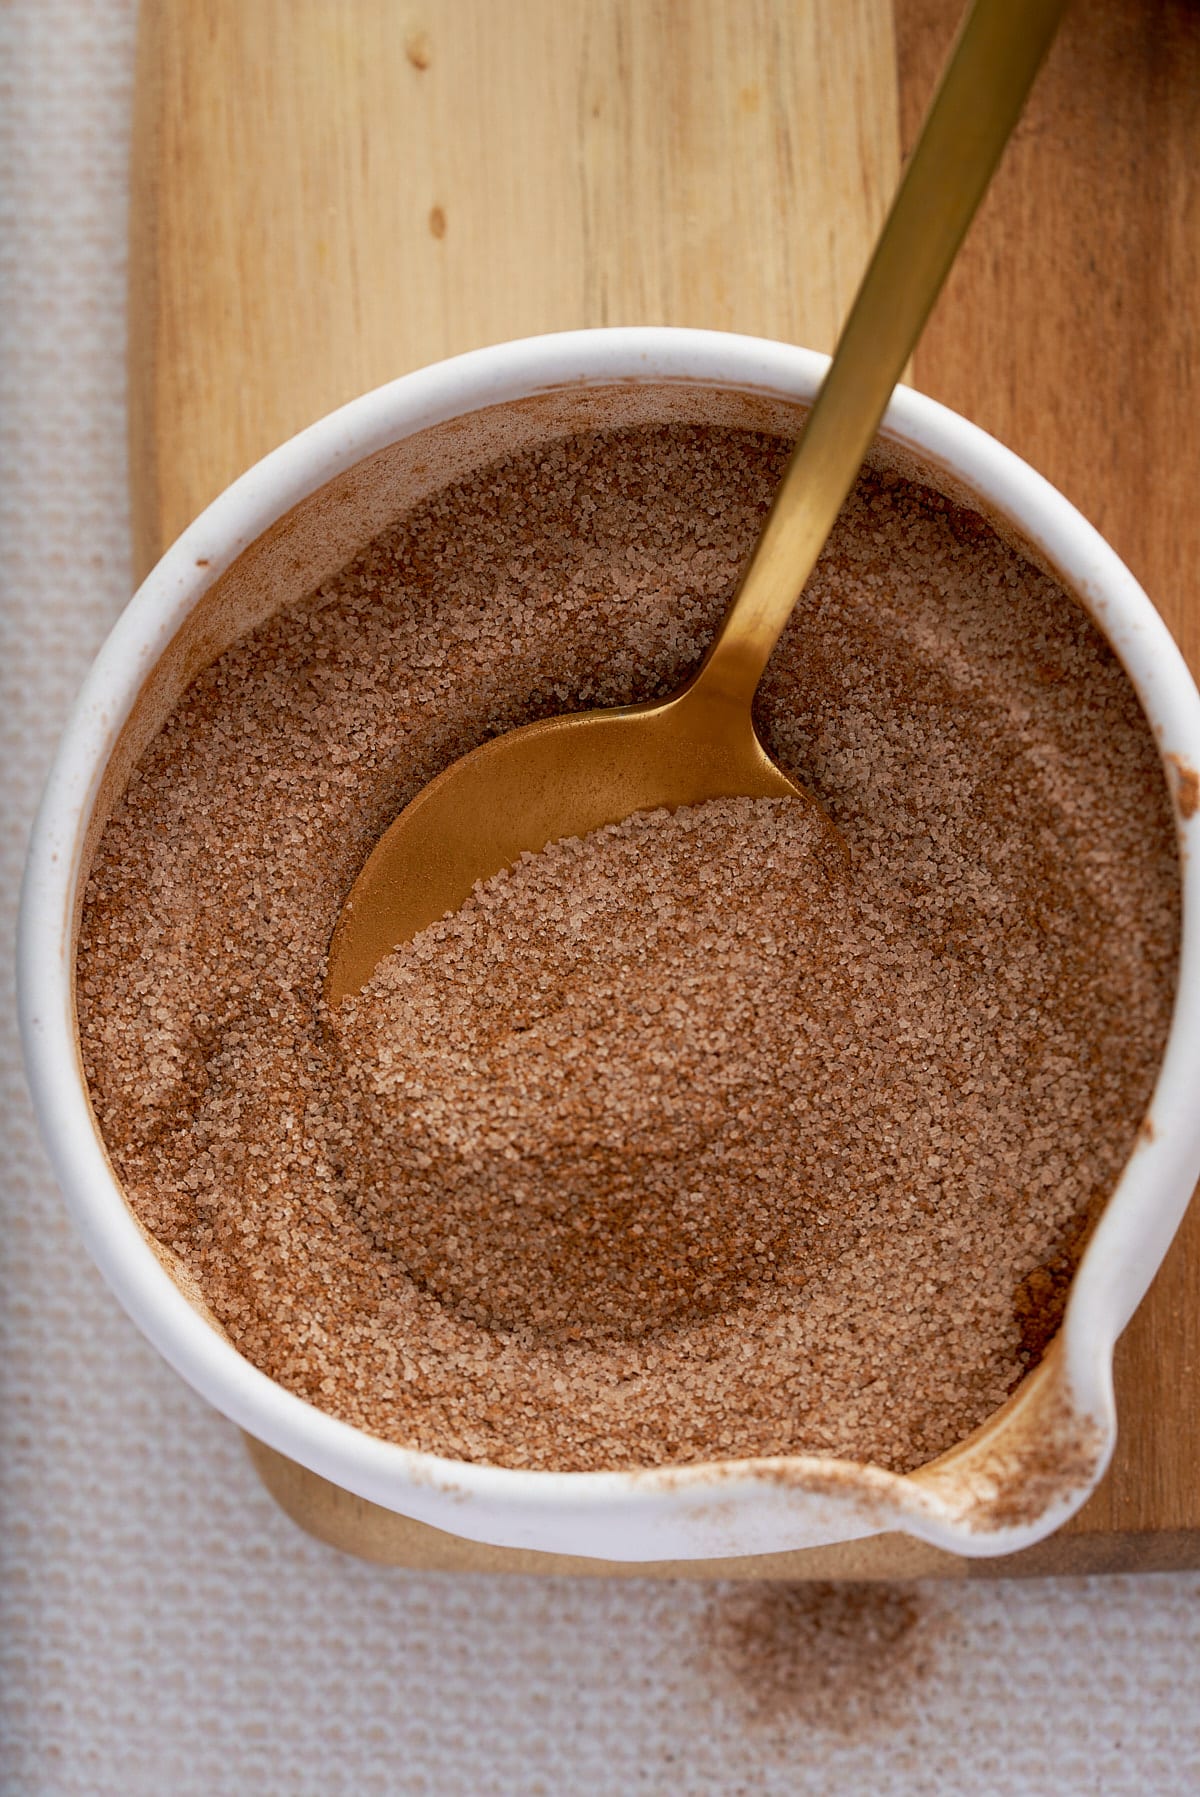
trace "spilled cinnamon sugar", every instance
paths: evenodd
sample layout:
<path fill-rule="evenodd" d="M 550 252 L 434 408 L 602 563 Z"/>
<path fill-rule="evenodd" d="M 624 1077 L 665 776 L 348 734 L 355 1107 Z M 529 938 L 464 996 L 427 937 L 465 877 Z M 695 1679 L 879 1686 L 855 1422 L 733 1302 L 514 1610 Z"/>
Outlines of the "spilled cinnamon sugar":
<path fill-rule="evenodd" d="M 798 1725 L 818 1735 L 863 1741 L 895 1733 L 936 1664 L 945 1624 L 916 1585 L 845 1581 L 781 1583 L 775 1581 L 742 1585 L 713 1594 L 698 1640 L 697 1665 L 725 1714 L 757 1733 L 782 1730 L 790 1735 Z"/>

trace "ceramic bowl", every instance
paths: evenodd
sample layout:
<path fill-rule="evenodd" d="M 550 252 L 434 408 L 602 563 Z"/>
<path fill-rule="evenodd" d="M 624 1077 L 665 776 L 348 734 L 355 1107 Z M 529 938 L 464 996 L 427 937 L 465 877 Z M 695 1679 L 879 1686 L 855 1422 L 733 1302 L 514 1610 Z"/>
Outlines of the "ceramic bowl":
<path fill-rule="evenodd" d="M 403 508 L 497 454 L 503 415 L 505 448 L 613 418 L 763 423 L 795 417 L 819 387 L 827 358 L 798 348 L 729 335 L 661 328 L 570 333 L 499 345 L 416 372 L 360 398 L 296 436 L 241 477 L 195 521 L 148 576 L 99 654 L 66 727 L 31 839 L 19 931 L 19 999 L 28 1075 L 42 1131 L 72 1214 L 99 1268 L 137 1325 L 188 1383 L 262 1445 L 341 1491 L 476 1542 L 627 1562 L 721 1558 L 803 1548 L 897 1529 L 963 1555 L 1007 1554 L 1049 1533 L 1079 1507 L 1104 1472 L 1115 1438 L 1112 1349 L 1163 1258 L 1200 1172 L 1200 904 L 1196 857 L 1200 698 L 1165 625 L 1121 561 L 1072 506 L 1028 466 L 970 423 L 911 390 L 897 389 L 876 452 L 982 512 L 1077 596 L 1123 662 L 1157 738 L 1176 807 L 1181 848 L 1183 923 L 1178 999 L 1147 1122 L 1077 1271 L 1063 1327 L 1041 1364 L 983 1429 L 935 1462 L 906 1476 L 847 1461 L 802 1456 L 607 1473 L 528 1472 L 454 1462 L 379 1440 L 317 1410 L 250 1365 L 224 1336 L 181 1269 L 140 1228 L 126 1204 L 96 1127 L 81 1069 L 72 991 L 80 898 L 96 840 L 138 757 L 190 680 L 240 634 L 332 573 Z"/>

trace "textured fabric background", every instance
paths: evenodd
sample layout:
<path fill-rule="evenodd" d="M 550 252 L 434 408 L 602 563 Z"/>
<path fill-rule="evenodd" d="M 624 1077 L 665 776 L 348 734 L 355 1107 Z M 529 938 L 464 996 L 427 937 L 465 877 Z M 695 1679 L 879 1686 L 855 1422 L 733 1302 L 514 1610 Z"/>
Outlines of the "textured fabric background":
<path fill-rule="evenodd" d="M 73 1238 L 35 1139 L 7 1005 L 0 1048 L 3 1111 L 2 1548 L 0 1784 L 6 1793 L 138 1797 L 215 1797 L 223 1793 L 707 1793 L 1198 1793 L 1200 1784 L 1200 1575 L 844 1593 L 411 1575 L 370 1570 L 302 1538 L 261 1493 L 233 1433 L 170 1374 L 117 1310 Z M 0 574 L 3 581 L 3 942 L 7 961 L 25 833 L 54 740 L 83 669 L 129 593 L 123 396 L 123 293 L 134 6 L 126 0 L 8 0 L 0 8 Z"/>

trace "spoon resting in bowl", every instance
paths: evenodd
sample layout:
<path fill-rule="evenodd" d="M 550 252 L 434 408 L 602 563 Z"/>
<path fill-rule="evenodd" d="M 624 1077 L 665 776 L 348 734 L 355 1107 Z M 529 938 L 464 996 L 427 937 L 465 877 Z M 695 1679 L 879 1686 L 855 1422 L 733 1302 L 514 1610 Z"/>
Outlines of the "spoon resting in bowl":
<path fill-rule="evenodd" d="M 1068 0 L 975 0 L 960 33 L 831 361 L 729 609 L 699 671 L 667 700 L 556 716 L 495 737 L 453 763 L 415 797 L 380 838 L 343 904 L 331 945 L 325 992 L 331 1004 L 358 993 L 389 951 L 462 903 L 480 881 L 554 840 L 581 835 L 638 811 L 685 806 L 723 797 L 793 797 L 821 808 L 777 767 L 756 737 L 751 706 L 764 669 L 829 535 L 1022 108 Z"/>

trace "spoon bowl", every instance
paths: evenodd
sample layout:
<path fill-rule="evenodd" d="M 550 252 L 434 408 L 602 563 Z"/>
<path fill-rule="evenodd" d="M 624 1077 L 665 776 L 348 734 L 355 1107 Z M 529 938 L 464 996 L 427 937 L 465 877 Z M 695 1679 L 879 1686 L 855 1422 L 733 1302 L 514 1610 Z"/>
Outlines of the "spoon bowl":
<path fill-rule="evenodd" d="M 748 708 L 733 702 L 704 678 L 704 670 L 685 689 L 664 701 L 563 715 L 542 720 L 492 739 L 448 767 L 413 799 L 380 839 L 357 879 L 339 918 L 330 953 L 325 995 L 331 1004 L 359 992 L 384 954 L 465 901 L 475 884 L 556 839 L 585 833 L 639 811 L 678 807 L 729 796 L 792 797 L 827 817 L 817 801 L 786 777 L 764 750 L 755 733 Z M 844 850 L 840 834 L 826 817 L 826 826 Z"/>

